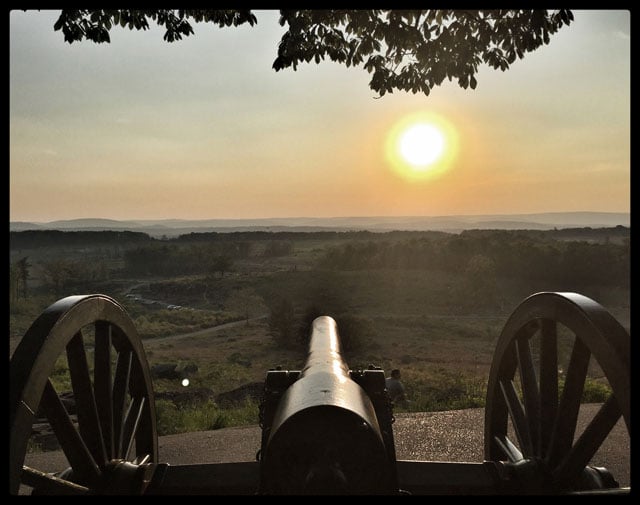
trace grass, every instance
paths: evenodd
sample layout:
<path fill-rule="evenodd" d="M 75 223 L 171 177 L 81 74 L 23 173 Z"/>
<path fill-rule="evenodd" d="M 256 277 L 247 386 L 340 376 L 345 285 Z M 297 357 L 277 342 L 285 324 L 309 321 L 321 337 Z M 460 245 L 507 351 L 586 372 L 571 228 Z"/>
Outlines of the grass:
<path fill-rule="evenodd" d="M 405 373 L 403 380 L 409 402 L 408 406 L 395 408 L 396 412 L 421 412 L 455 410 L 460 409 L 483 407 L 485 403 L 486 387 L 486 378 L 479 377 L 463 371 L 454 371 L 441 367 L 430 367 L 424 374 L 418 374 L 414 372 L 409 374 Z"/>
<path fill-rule="evenodd" d="M 405 382 L 409 400 L 408 405 L 394 408 L 395 413 L 410 412 L 432 412 L 485 407 L 486 381 L 472 376 L 459 373 L 452 373 L 440 367 L 430 376 L 428 381 L 424 378 L 415 378 Z M 228 427 L 254 425 L 258 424 L 258 415 L 259 403 L 247 399 L 240 407 L 224 409 L 209 401 L 201 404 L 178 408 L 171 402 L 159 399 L 156 404 L 158 435 L 166 435 L 197 431 L 215 430 Z M 611 393 L 611 388 L 599 381 L 587 377 L 581 403 L 603 403 Z"/>
<path fill-rule="evenodd" d="M 196 405 L 179 408 L 169 401 L 159 399 L 156 403 L 157 422 L 158 436 L 197 431 L 215 430 L 232 426 L 258 425 L 258 403 L 247 400 L 240 406 L 234 408 L 224 409 L 219 408 L 216 404 L 210 401 Z"/>
<path fill-rule="evenodd" d="M 27 442 L 27 448 L 26 452 L 29 454 L 40 453 L 45 452 L 41 444 L 36 442 L 32 439 L 30 438 Z"/>
<path fill-rule="evenodd" d="M 134 313 L 139 313 L 140 315 L 134 316 L 132 315 L 136 329 L 142 339 L 164 337 L 179 334 L 188 333 L 238 320 L 238 316 L 224 311 L 194 310 L 185 309 L 175 310 L 142 310 L 138 308 Z"/>
<path fill-rule="evenodd" d="M 409 404 L 403 407 L 396 407 L 397 412 L 440 411 L 484 407 L 487 381 L 493 353 L 493 343 L 500 328 L 488 324 L 478 327 L 474 321 L 458 322 L 428 318 L 406 318 L 404 326 L 397 318 L 382 317 L 378 322 L 376 333 L 365 348 L 346 357 L 352 369 L 365 368 L 370 363 L 379 365 L 387 372 L 394 368 L 401 368 Z M 174 343 L 160 342 L 154 346 L 152 340 L 145 343 L 150 364 L 172 361 L 180 368 L 187 364 L 196 364 L 199 372 L 190 378 L 190 388 L 206 387 L 217 393 L 228 391 L 246 383 L 263 381 L 268 370 L 279 364 L 290 371 L 302 368 L 304 357 L 300 351 L 277 349 L 270 338 L 265 336 L 266 323 L 262 321 L 227 329 L 216 336 L 190 337 Z M 210 401 L 186 407 L 177 407 L 167 400 L 158 400 L 156 404 L 158 416 L 158 430 L 161 435 L 256 424 L 258 407 L 257 402 L 249 402 L 233 409 L 221 408 Z M 603 379 L 587 377 L 582 398 L 583 403 L 604 402 L 612 390 Z M 58 357 L 50 378 L 58 392 L 69 391 L 71 387 L 65 355 Z M 153 385 L 155 392 L 175 390 L 180 387 L 176 380 L 155 380 Z M 394 330 L 394 338 L 384 338 Z M 561 392 L 563 384 L 562 378 L 559 385 Z"/>
<path fill-rule="evenodd" d="M 43 310 L 56 301 L 56 298 L 48 295 L 31 295 L 26 299 L 20 299 L 10 304 L 9 311 L 9 330 L 10 352 L 12 353 L 20 340 L 35 320 L 43 311 Z"/>
<path fill-rule="evenodd" d="M 67 355 L 62 355 L 57 358 L 52 372 L 49 377 L 54 388 L 59 393 L 67 391 L 71 391 L 72 387 L 66 356 Z"/>
<path fill-rule="evenodd" d="M 584 387 L 581 402 L 584 403 L 604 403 L 612 392 L 611 387 L 606 383 L 600 380 L 594 379 L 587 377 Z M 561 387 L 565 386 L 564 385 L 563 381 L 560 386 Z"/>
<path fill-rule="evenodd" d="M 299 370 L 304 364 L 304 350 L 278 348 L 267 334 L 266 320 L 257 321 L 185 338 L 154 342 L 155 338 L 189 333 L 237 319 L 226 304 L 232 292 L 249 287 L 268 301 L 284 296 L 292 300 L 298 313 L 303 313 L 307 306 L 321 299 L 328 311 L 338 310 L 364 322 L 367 332 L 359 349 L 344 354 L 351 369 L 365 368 L 372 363 L 388 372 L 394 368 L 401 368 L 410 403 L 403 411 L 430 411 L 480 407 L 484 405 L 488 377 L 496 341 L 509 315 L 519 302 L 538 289 L 527 279 L 496 279 L 498 296 L 470 295 L 464 273 L 403 269 L 387 269 L 340 271 L 319 269 L 317 260 L 338 241 L 319 240 L 296 241 L 292 256 L 265 259 L 258 253 L 236 263 L 234 270 L 223 277 L 190 276 L 158 279 L 114 279 L 107 283 L 84 286 L 75 292 L 103 292 L 124 304 L 144 342 L 150 366 L 159 363 L 195 363 L 200 370 L 190 378 L 192 387 L 207 387 L 217 394 L 251 382 L 263 381 L 268 370 L 279 365 L 284 369 Z M 222 409 L 210 402 L 179 408 L 170 402 L 158 400 L 159 433 L 165 434 L 257 423 L 257 404 L 248 404 L 231 409 Z M 28 299 L 10 304 L 10 351 L 42 311 L 58 298 L 33 288 Z M 596 295 L 587 291 L 582 294 L 593 297 L 624 322 L 629 320 L 628 290 L 604 286 Z M 606 383 L 594 378 L 587 378 L 583 395 L 583 402 L 602 402 L 610 392 Z M 134 292 L 146 298 L 189 307 L 196 310 L 168 310 L 145 306 L 124 296 L 135 286 Z M 56 362 L 51 378 L 58 392 L 72 389 L 63 355 Z M 179 389 L 180 385 L 174 381 L 153 381 L 156 392 Z M 571 290 L 564 286 L 545 286 L 544 290 Z M 559 353 L 564 360 L 570 349 L 561 348 Z"/>

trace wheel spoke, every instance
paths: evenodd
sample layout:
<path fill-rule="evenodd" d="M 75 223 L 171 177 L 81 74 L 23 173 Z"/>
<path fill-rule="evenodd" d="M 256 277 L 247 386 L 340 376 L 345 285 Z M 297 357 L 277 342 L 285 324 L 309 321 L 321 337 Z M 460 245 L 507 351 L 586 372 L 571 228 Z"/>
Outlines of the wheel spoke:
<path fill-rule="evenodd" d="M 135 397 L 129 406 L 124 422 L 123 437 L 122 458 L 127 460 L 137 433 L 139 424 L 146 402 L 144 397 Z"/>
<path fill-rule="evenodd" d="M 66 348 L 67 358 L 74 396 L 75 398 L 79 429 L 80 433 L 96 462 L 101 466 L 107 463 L 107 458 L 99 419 L 88 366 L 86 356 L 82 333 L 79 331 L 69 342 Z"/>
<path fill-rule="evenodd" d="M 66 457 L 74 471 L 81 481 L 86 483 L 90 486 L 96 484 L 100 475 L 100 471 L 89 450 L 80 436 L 52 384 L 48 379 L 44 389 L 40 405 L 48 420 L 57 438 Z"/>
<path fill-rule="evenodd" d="M 90 491 L 88 488 L 40 471 L 24 465 L 21 476 L 21 482 L 26 485 L 38 489 L 38 492 L 43 494 L 72 495 L 86 494 Z"/>
<path fill-rule="evenodd" d="M 139 465 L 143 465 L 151 462 L 151 456 L 148 454 L 143 454 L 145 455 L 140 455 L 135 458 L 133 462 L 134 464 Z"/>
<path fill-rule="evenodd" d="M 124 414 L 127 398 L 132 360 L 132 352 L 128 351 L 118 353 L 113 388 L 113 406 L 114 436 L 116 443 L 117 452 L 116 457 L 122 457 L 122 439 L 124 420 Z"/>
<path fill-rule="evenodd" d="M 141 408 L 141 420 L 136 430 L 135 450 L 137 454 L 150 454 L 154 462 L 157 458 L 157 449 L 149 442 L 157 439 L 157 434 L 152 389 L 140 388 L 139 384 L 145 384 L 145 375 L 139 361 L 135 360 L 132 365 L 130 388 L 132 396 L 144 398 L 144 402 Z"/>
<path fill-rule="evenodd" d="M 564 459 L 558 467 L 556 475 L 559 482 L 570 482 L 575 479 L 590 461 L 610 432 L 622 414 L 617 399 L 611 394 L 608 399 L 599 410 L 571 449 L 569 453 Z"/>
<path fill-rule="evenodd" d="M 512 443 L 510 439 L 506 436 L 501 437 L 495 436 L 494 440 L 496 444 L 504 454 L 508 458 L 509 462 L 515 463 L 522 460 L 523 456 L 520 450 Z"/>
<path fill-rule="evenodd" d="M 539 420 L 540 405 L 538 385 L 528 338 L 521 338 L 516 341 L 516 345 L 522 388 L 523 397 L 527 424 L 530 435 L 533 455 L 539 455 L 539 431 L 540 427 Z"/>
<path fill-rule="evenodd" d="M 113 422 L 113 411 L 112 409 L 113 401 L 111 375 L 111 335 L 109 322 L 101 321 L 96 321 L 95 326 L 95 353 L 94 376 L 94 386 L 96 403 L 102 428 L 102 432 L 107 452 L 108 459 L 115 457 L 114 443 Z"/>
<path fill-rule="evenodd" d="M 567 371 L 565 383 L 553 428 L 546 460 L 552 468 L 558 464 L 569 451 L 573 443 L 579 410 L 591 353 L 579 338 L 576 337 Z"/>
<path fill-rule="evenodd" d="M 540 456 L 544 458 L 547 454 L 554 421 L 556 418 L 558 406 L 558 370 L 557 347 L 557 326 L 555 321 L 548 319 L 543 319 L 541 323 L 540 372 Z"/>
<path fill-rule="evenodd" d="M 500 380 L 500 386 L 511 417 L 518 442 L 523 453 L 527 457 L 533 454 L 530 434 L 528 428 L 523 407 L 519 399 L 512 380 Z"/>

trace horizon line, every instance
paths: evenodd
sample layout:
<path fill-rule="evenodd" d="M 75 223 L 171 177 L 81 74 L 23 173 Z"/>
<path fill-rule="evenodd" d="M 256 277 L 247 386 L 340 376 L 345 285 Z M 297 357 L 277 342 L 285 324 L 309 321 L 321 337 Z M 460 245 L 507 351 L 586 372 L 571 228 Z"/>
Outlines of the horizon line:
<path fill-rule="evenodd" d="M 346 215 L 324 216 L 283 216 L 261 217 L 220 217 L 198 218 L 167 217 L 163 218 L 119 218 L 97 217 L 82 217 L 54 219 L 47 221 L 41 221 L 22 219 L 10 220 L 10 223 L 18 223 L 49 224 L 55 222 L 86 220 L 98 220 L 123 222 L 131 221 L 244 221 L 288 220 L 289 219 L 330 220 L 334 219 L 391 218 L 431 218 L 480 217 L 495 217 L 546 215 L 569 214 L 630 214 L 630 211 L 600 211 L 582 210 L 580 211 L 551 211 L 529 212 L 498 213 L 480 214 L 461 214 L 415 215 L 408 214 L 400 215 Z"/>

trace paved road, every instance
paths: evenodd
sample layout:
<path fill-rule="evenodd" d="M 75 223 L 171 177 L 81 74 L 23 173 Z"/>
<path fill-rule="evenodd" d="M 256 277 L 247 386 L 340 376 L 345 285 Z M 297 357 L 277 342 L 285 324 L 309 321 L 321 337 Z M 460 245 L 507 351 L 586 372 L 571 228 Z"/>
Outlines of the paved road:
<path fill-rule="evenodd" d="M 481 462 L 483 458 L 483 441 L 484 409 L 467 409 L 447 412 L 399 414 L 394 425 L 394 434 L 398 459 L 416 460 Z M 260 429 L 256 426 L 251 426 L 165 436 L 159 438 L 159 460 L 174 465 L 250 461 L 254 461 L 260 442 Z M 630 439 L 623 421 L 620 420 L 593 459 L 591 464 L 608 468 L 622 486 L 630 486 Z M 64 455 L 59 451 L 28 455 L 26 464 L 47 472 L 59 470 L 66 467 Z M 579 433 L 583 429 L 585 422 L 591 419 L 599 405 L 583 405 L 580 412 Z"/>

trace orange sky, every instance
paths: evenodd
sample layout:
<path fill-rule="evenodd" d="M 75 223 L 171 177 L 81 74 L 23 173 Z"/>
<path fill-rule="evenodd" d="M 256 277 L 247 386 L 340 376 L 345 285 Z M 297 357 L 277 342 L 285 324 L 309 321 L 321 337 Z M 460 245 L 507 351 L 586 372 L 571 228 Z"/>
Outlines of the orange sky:
<path fill-rule="evenodd" d="M 43 221 L 88 217 L 120 219 L 183 219 L 325 216 L 487 214 L 569 211 L 630 211 L 630 14 L 625 11 L 574 11 L 575 21 L 552 37 L 551 43 L 526 56 L 505 72 L 481 68 L 476 90 L 463 90 L 450 83 L 434 90 L 429 97 L 398 92 L 376 100 L 368 85 L 369 74 L 361 68 L 349 69 L 326 61 L 276 73 L 271 68 L 281 31 L 275 12 L 258 13 L 258 26 L 234 28 L 196 27 L 196 35 L 171 45 L 163 42 L 160 30 L 137 32 L 113 29 L 112 44 L 64 43 L 61 33 L 52 31 L 58 11 L 10 13 L 10 221 Z M 399 177 L 385 157 L 385 143 L 394 125 L 408 115 L 422 112 L 441 115 L 455 129 L 458 145 L 456 157 L 439 177 L 416 181 Z"/>

